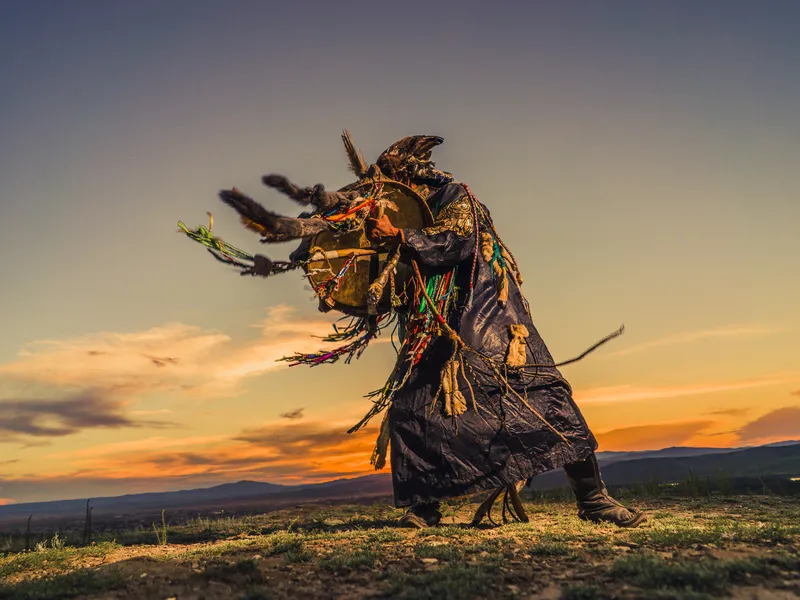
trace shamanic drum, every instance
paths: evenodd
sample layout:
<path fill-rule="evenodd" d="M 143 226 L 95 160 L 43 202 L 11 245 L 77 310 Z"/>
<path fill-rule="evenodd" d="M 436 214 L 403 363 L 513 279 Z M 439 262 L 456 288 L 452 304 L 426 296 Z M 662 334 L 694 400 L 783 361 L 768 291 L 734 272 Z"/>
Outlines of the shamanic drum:
<path fill-rule="evenodd" d="M 363 317 L 368 316 L 368 297 L 369 287 L 383 272 L 392 249 L 372 242 L 367 238 L 363 222 L 359 228 L 351 231 L 324 230 L 310 240 L 308 260 L 303 267 L 312 285 L 320 297 L 320 311 L 336 310 L 350 316 Z M 433 225 L 433 218 L 425 200 L 416 191 L 401 183 L 383 177 L 377 180 L 366 178 L 345 187 L 339 191 L 362 190 L 365 198 L 377 193 L 379 210 L 383 210 L 395 227 L 417 229 Z M 401 259 L 394 274 L 395 293 L 400 294 L 413 275 L 412 268 Z M 383 313 L 391 310 L 390 286 L 386 285 L 377 304 L 377 313 Z M 328 290 L 324 287 L 337 277 L 344 267 L 348 267 Z"/>

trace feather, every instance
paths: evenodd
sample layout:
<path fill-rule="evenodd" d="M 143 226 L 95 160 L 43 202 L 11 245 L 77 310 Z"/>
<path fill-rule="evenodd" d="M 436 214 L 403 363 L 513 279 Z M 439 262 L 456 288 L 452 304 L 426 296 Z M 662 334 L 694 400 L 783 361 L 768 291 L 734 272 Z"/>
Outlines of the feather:
<path fill-rule="evenodd" d="M 342 192 L 327 192 L 322 184 L 318 184 L 311 188 L 302 188 L 292 183 L 283 175 L 270 174 L 262 177 L 262 181 L 266 186 L 274 188 L 283 193 L 296 202 L 305 206 L 312 205 L 321 211 L 326 212 L 343 205 L 348 205 L 359 196 L 358 191 Z"/>
<path fill-rule="evenodd" d="M 360 150 L 355 147 L 351 136 L 348 130 L 344 129 L 342 135 L 342 139 L 348 156 L 349 164 L 349 168 L 357 177 L 361 178 L 365 176 L 367 172 L 367 165 Z"/>
<path fill-rule="evenodd" d="M 238 212 L 244 225 L 248 228 L 261 234 L 263 243 L 278 242 L 308 237 L 312 236 L 327 228 L 327 224 L 320 218 L 304 218 L 284 217 L 267 210 L 253 199 L 245 195 L 235 188 L 231 190 L 222 190 L 219 194 L 220 199 Z"/>
<path fill-rule="evenodd" d="M 251 230 L 265 237 L 269 235 L 270 232 L 263 226 L 253 221 L 247 217 L 242 215 L 240 219 L 242 223 L 246 228 Z"/>

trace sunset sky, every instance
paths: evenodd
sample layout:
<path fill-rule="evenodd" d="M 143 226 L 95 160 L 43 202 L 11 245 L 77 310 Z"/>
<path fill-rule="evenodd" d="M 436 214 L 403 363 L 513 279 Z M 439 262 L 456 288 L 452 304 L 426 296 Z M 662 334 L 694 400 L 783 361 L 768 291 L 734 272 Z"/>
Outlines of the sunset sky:
<path fill-rule="evenodd" d="M 800 438 L 800 75 L 800 4 L 737 2 L 307 2 L 158 0 L 6 0 L 0 4 L 0 238 L 5 249 L 0 264 L 0 504 L 177 489 L 248 479 L 288 484 L 367 474 L 375 431 L 348 437 L 346 431 L 370 407 L 363 395 L 382 385 L 394 361 L 390 343 L 375 344 L 358 362 L 307 369 L 274 362 L 286 353 L 315 350 L 334 318 L 318 313 L 307 283 L 296 272 L 272 279 L 241 278 L 175 231 L 178 219 L 194 228 L 214 212 L 216 233 L 240 248 L 285 260 L 293 244 L 264 248 L 215 194 L 234 185 L 275 210 L 296 214 L 299 208 L 259 183 L 263 173 L 281 173 L 303 186 L 322 182 L 330 190 L 351 182 L 339 133 L 347 127 L 369 162 L 403 135 L 434 134 L 445 138 L 433 157 L 489 206 L 499 230 L 519 260 L 536 325 L 557 361 L 570 358 L 624 323 L 626 334 L 563 371 L 603 450 L 643 450 L 678 445 L 730 447 Z"/>

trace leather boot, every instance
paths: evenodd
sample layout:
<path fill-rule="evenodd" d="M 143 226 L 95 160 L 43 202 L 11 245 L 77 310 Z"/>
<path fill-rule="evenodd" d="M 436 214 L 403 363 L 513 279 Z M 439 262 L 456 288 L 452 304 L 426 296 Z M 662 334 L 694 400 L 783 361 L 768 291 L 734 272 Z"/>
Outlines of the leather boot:
<path fill-rule="evenodd" d="M 565 465 L 564 469 L 576 497 L 579 510 L 578 515 L 580 519 L 595 522 L 609 522 L 621 527 L 635 527 L 647 520 L 645 514 L 638 510 L 625 507 L 610 496 L 601 477 L 596 457 L 593 453 L 589 458 L 582 462 Z"/>
<path fill-rule="evenodd" d="M 398 525 L 404 527 L 417 528 L 421 529 L 438 525 L 442 517 L 442 513 L 439 511 L 440 503 L 436 502 L 434 503 L 422 503 L 414 505 L 398 520 Z"/>

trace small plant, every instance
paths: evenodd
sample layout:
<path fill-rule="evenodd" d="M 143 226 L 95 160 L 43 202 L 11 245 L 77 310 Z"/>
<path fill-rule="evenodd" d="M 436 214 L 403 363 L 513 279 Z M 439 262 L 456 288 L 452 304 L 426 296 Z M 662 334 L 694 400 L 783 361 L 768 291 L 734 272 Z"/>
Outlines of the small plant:
<path fill-rule="evenodd" d="M 165 510 L 162 510 L 161 517 L 162 517 L 161 522 L 162 520 L 160 531 L 154 522 L 152 525 L 157 538 L 157 545 L 167 545 L 167 530 L 165 520 Z"/>
<path fill-rule="evenodd" d="M 56 532 L 51 540 L 51 548 L 58 550 L 63 549 L 65 544 L 64 539 L 60 538 L 57 532 Z"/>
<path fill-rule="evenodd" d="M 589 585 L 579 584 L 568 587 L 561 592 L 560 600 L 601 600 L 609 597 L 601 588 L 594 585 Z"/>
<path fill-rule="evenodd" d="M 371 569 L 374 568 L 379 558 L 379 553 L 373 549 L 368 547 L 361 547 L 354 549 L 338 548 L 318 559 L 317 564 L 323 569 L 335 573 L 363 568 Z"/>

